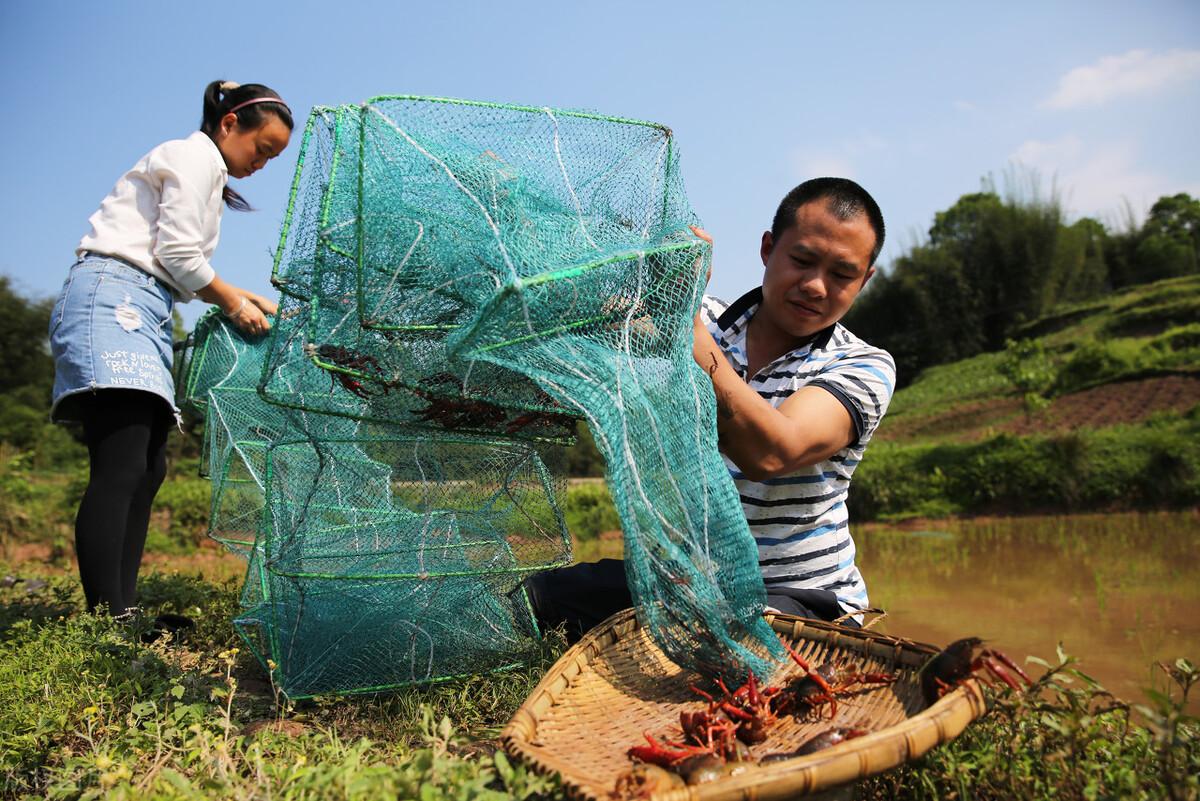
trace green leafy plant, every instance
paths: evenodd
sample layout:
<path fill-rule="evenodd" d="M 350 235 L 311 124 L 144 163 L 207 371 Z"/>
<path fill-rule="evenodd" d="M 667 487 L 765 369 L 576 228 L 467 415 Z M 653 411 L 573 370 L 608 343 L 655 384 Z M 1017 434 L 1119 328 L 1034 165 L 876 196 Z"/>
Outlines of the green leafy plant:
<path fill-rule="evenodd" d="M 577 539 L 584 541 L 594 539 L 602 532 L 621 529 L 620 521 L 606 485 L 600 482 L 573 485 L 567 491 L 562 507 L 568 530 Z"/>
<path fill-rule="evenodd" d="M 1023 404 L 1027 417 L 1049 404 L 1048 394 L 1055 381 L 1055 371 L 1053 365 L 1047 356 L 1042 342 L 1036 339 L 1015 341 L 1008 339 L 997 369 L 1022 395 Z"/>

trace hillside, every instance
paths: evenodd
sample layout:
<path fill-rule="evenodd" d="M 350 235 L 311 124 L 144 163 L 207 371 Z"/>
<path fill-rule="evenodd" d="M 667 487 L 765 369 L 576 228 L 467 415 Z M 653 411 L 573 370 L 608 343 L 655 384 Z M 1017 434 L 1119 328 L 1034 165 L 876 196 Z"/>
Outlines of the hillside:
<path fill-rule="evenodd" d="M 1022 342 L 1038 344 L 1052 378 L 1045 393 L 1048 404 L 1028 415 L 1022 392 L 1001 372 L 1006 353 L 990 353 L 924 370 L 912 384 L 898 391 L 874 441 L 908 444 L 975 441 L 1004 432 L 1015 434 L 1042 434 L 1141 423 L 1160 412 L 1186 413 L 1200 403 L 1200 275 L 1130 287 L 1101 300 L 1061 307 L 1018 330 Z"/>
<path fill-rule="evenodd" d="M 904 517 L 1190 506 L 1200 502 L 1200 275 L 1132 287 L 1088 303 L 1055 308 L 1052 313 L 1023 325 L 1005 350 L 927 369 L 912 384 L 898 391 L 857 475 L 849 503 L 859 519 L 895 519 Z"/>

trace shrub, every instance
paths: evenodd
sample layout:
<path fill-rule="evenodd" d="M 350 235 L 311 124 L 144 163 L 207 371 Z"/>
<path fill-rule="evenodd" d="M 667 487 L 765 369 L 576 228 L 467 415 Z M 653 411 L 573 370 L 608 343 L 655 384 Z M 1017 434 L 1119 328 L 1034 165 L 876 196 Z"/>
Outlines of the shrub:
<path fill-rule="evenodd" d="M 1022 395 L 1024 407 L 1027 417 L 1050 403 L 1046 397 L 1055 380 L 1055 371 L 1040 339 L 1030 339 L 1015 341 L 1009 338 L 997 369 Z"/>
<path fill-rule="evenodd" d="M 1185 507 L 1200 500 L 1200 415 L 1163 414 L 1142 424 L 1049 437 L 1022 437 L 1004 434 L 979 443 L 905 446 L 876 444 L 856 472 L 849 499 L 850 515 L 859 520 L 928 516 L 940 509 L 948 513 L 1027 513 L 1049 509 Z"/>
<path fill-rule="evenodd" d="M 1109 381 L 1135 368 L 1137 357 L 1130 353 L 1129 349 L 1120 347 L 1118 343 L 1093 340 L 1086 340 L 1076 349 L 1059 369 L 1054 384 L 1054 390 L 1058 393 L 1067 393 Z"/>
<path fill-rule="evenodd" d="M 1189 692 L 1200 676 L 1188 660 L 1178 659 L 1173 666 L 1160 665 L 1175 685 L 1166 693 L 1151 692 L 1152 704 L 1136 710 L 1150 727 L 1135 725 L 1130 706 L 1106 691 L 1100 684 L 1075 667 L 1060 649 L 1056 666 L 1030 656 L 1030 660 L 1048 668 L 1028 692 L 995 696 L 991 711 L 948 744 L 896 770 L 861 782 L 854 796 L 859 799 L 974 799 L 1051 798 L 1074 799 L 1159 798 L 1176 799 L 1195 798 L 1200 785 L 1200 728 L 1195 717 L 1186 713 Z"/>
<path fill-rule="evenodd" d="M 154 539 L 151 544 L 170 550 L 194 548 L 199 544 L 207 528 L 210 512 L 212 483 L 206 480 L 197 478 L 175 478 L 164 482 L 154 502 L 156 509 L 167 513 L 169 521 L 165 532 L 165 539 Z"/>
<path fill-rule="evenodd" d="M 1159 336 L 1146 343 L 1148 347 L 1162 351 L 1181 351 L 1200 347 L 1200 323 L 1192 323 L 1190 324 L 1171 328 Z"/>
<path fill-rule="evenodd" d="M 1200 299 L 1190 294 L 1179 294 L 1163 303 L 1148 305 L 1144 300 L 1119 311 L 1104 325 L 1104 333 L 1111 336 L 1147 336 L 1161 333 L 1170 327 L 1190 324 L 1200 317 Z"/>
<path fill-rule="evenodd" d="M 606 485 L 599 482 L 571 486 L 567 492 L 562 507 L 568 530 L 576 539 L 583 540 L 593 539 L 603 532 L 621 528 L 620 520 Z"/>

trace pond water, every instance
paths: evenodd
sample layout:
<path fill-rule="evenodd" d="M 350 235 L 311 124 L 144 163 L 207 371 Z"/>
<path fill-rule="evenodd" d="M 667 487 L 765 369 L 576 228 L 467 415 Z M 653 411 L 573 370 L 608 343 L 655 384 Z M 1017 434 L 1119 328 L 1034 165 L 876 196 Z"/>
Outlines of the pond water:
<path fill-rule="evenodd" d="M 1021 663 L 1027 654 L 1055 662 L 1057 644 L 1079 661 L 1077 667 L 1123 700 L 1144 702 L 1144 688 L 1166 689 L 1167 680 L 1154 663 L 1183 657 L 1200 664 L 1200 511 L 1083 515 L 928 522 L 917 526 L 858 525 L 854 529 L 860 567 L 868 583 L 872 604 L 888 611 L 878 630 L 942 646 L 965 635 L 980 636 Z M 1200 698 L 1191 698 L 1190 709 L 1200 711 Z"/>
<path fill-rule="evenodd" d="M 896 526 L 861 524 L 853 526 L 859 564 L 867 582 L 872 604 L 888 612 L 875 629 L 940 646 L 965 636 L 980 636 L 1022 665 L 1027 654 L 1055 663 L 1057 644 L 1078 661 L 1077 667 L 1124 701 L 1145 702 L 1144 688 L 1166 689 L 1166 677 L 1153 663 L 1185 657 L 1200 665 L 1200 510 L 1181 512 L 1110 514 L 932 521 Z M 620 555 L 620 539 L 586 544 L 576 556 L 581 560 Z M 1189 702 L 1191 712 L 1200 712 L 1200 696 Z"/>

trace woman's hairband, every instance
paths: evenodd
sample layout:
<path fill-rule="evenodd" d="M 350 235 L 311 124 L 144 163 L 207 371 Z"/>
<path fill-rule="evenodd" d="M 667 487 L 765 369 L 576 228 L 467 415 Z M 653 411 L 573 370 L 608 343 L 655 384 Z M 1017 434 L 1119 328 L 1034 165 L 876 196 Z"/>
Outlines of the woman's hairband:
<path fill-rule="evenodd" d="M 226 113 L 234 113 L 247 106 L 254 104 L 267 102 L 281 104 L 291 115 L 291 110 L 283 100 L 277 97 L 259 97 L 244 101 L 229 109 Z"/>

